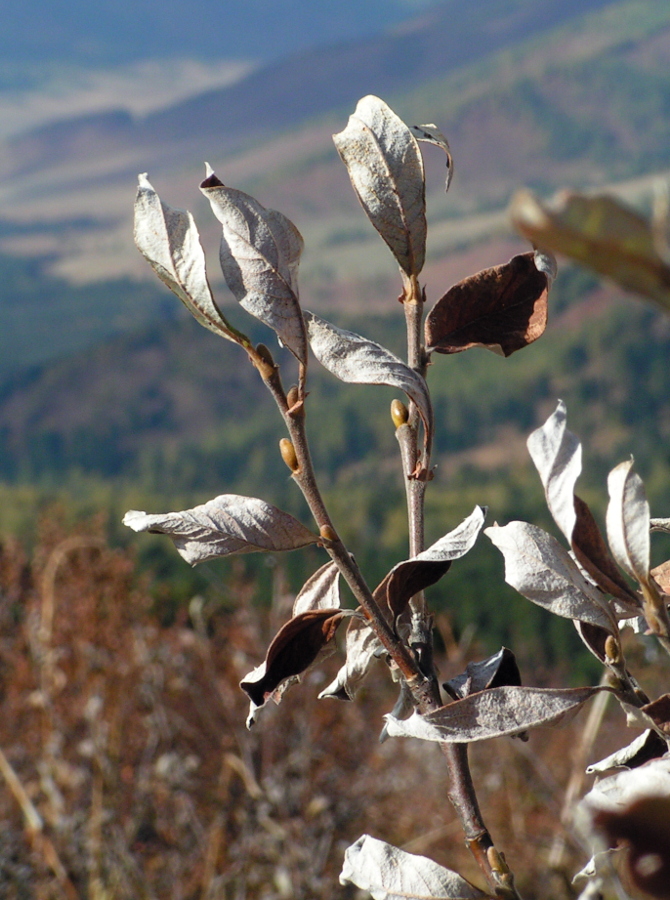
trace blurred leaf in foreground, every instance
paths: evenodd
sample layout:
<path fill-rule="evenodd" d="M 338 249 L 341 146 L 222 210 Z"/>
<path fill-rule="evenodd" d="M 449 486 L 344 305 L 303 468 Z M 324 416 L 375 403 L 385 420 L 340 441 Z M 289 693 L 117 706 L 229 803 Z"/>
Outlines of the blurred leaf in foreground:
<path fill-rule="evenodd" d="M 659 223 L 645 218 L 613 198 L 604 195 L 591 197 L 579 194 L 563 192 L 547 204 L 543 204 L 529 191 L 523 190 L 515 193 L 510 206 L 510 214 L 513 225 L 522 235 L 538 246 L 567 256 L 610 278 L 628 290 L 644 295 L 670 311 L 670 262 L 659 239 Z"/>

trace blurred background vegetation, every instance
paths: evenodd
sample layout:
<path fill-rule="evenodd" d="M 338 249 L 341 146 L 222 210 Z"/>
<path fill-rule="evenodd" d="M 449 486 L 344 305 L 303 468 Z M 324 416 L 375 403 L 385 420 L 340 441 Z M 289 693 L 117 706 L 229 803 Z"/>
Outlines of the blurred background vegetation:
<path fill-rule="evenodd" d="M 23 842 L 19 808 L 10 795 L 0 798 L 15 826 L 0 839 L 0 885 L 33 900 L 41 871 L 50 897 L 329 897 L 345 839 L 389 823 L 398 785 L 442 796 L 410 750 L 370 749 L 359 781 L 360 756 L 342 757 L 341 747 L 362 746 L 368 722 L 389 709 L 394 699 L 379 680 L 366 692 L 361 710 L 315 703 L 315 683 L 286 702 L 291 726 L 250 737 L 243 731 L 244 703 L 235 682 L 263 658 L 268 637 L 287 614 L 289 598 L 325 559 L 315 548 L 279 557 L 251 555 L 189 569 L 166 538 L 132 534 L 119 523 L 126 509 L 185 509 L 226 491 L 261 497 L 309 521 L 306 508 L 277 451 L 283 425 L 244 353 L 200 328 L 153 277 L 132 244 L 132 201 L 137 172 L 147 170 L 164 201 L 193 210 L 203 237 L 214 291 L 231 320 L 256 340 L 269 343 L 291 382 L 292 363 L 267 330 L 234 307 L 217 271 L 218 228 L 197 188 L 207 158 L 223 180 L 291 216 L 305 237 L 302 304 L 405 355 L 396 266 L 359 208 L 331 141 L 363 94 L 378 93 L 409 123 L 432 121 L 448 136 L 455 159 L 455 182 L 444 195 L 444 158 L 426 147 L 429 241 L 425 280 L 429 308 L 457 280 L 529 248 L 510 231 L 505 210 L 512 191 L 525 184 L 545 196 L 562 187 L 605 190 L 646 211 L 655 186 L 670 175 L 670 7 L 652 0 L 501 0 L 378 3 L 317 4 L 286 0 L 275 4 L 190 3 L 186 30 L 180 2 L 118 4 L 117 18 L 36 1 L 29 28 L 21 7 L 0 38 L 11 43 L 0 72 L 0 701 L 3 705 L 1 741 L 41 815 L 67 877 L 59 880 L 44 842 Z M 670 515 L 670 322 L 650 306 L 559 260 L 546 334 L 507 361 L 481 349 L 435 360 L 428 373 L 436 411 L 436 476 L 428 491 L 427 536 L 431 542 L 457 525 L 476 503 L 489 506 L 488 522 L 522 518 L 554 531 L 524 440 L 563 399 L 585 454 L 579 490 L 603 522 L 608 469 L 633 453 L 656 516 Z M 342 385 L 312 363 L 307 405 L 315 462 L 333 518 L 373 586 L 407 551 L 403 489 L 389 408 L 393 390 Z M 450 674 L 470 658 L 511 645 L 528 682 L 578 684 L 600 676 L 570 625 L 531 605 L 504 584 L 501 555 L 484 539 L 429 594 L 439 614 L 441 659 Z M 517 747 L 482 752 L 484 789 L 517 857 L 528 857 L 527 896 L 570 896 L 567 888 L 538 881 L 559 805 L 572 732 L 536 749 L 534 770 Z M 405 843 L 419 830 L 418 852 L 444 852 L 443 862 L 460 867 L 448 812 L 425 796 L 415 817 L 404 811 L 390 840 Z M 298 839 L 305 807 L 314 839 L 306 856 L 285 856 Z M 59 595 L 52 644 L 39 631 L 46 604 Z M 670 558 L 670 538 L 654 535 L 654 563 Z M 330 731 L 337 742 L 341 772 L 328 769 Z M 254 884 L 235 860 L 247 853 L 255 862 Z M 98 831 L 107 821 L 115 837 L 103 854 Z M 497 753 L 505 758 L 504 776 L 491 777 Z M 250 9 L 268 24 L 260 41 Z M 136 18 L 146 15 L 144 40 L 137 42 Z M 523 796 L 523 810 L 514 816 L 511 796 Z M 118 670 L 128 690 L 127 703 L 114 679 Z M 118 733 L 135 735 L 124 748 Z"/>

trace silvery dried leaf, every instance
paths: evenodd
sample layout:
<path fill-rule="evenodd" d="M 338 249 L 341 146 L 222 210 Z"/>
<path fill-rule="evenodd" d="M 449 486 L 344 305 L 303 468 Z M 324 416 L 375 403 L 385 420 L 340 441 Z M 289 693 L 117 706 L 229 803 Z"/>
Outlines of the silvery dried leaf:
<path fill-rule="evenodd" d="M 670 533 L 670 518 L 652 518 L 650 521 L 650 526 L 652 531 L 657 531 L 661 532 Z"/>
<path fill-rule="evenodd" d="M 506 685 L 521 685 L 521 677 L 514 653 L 507 648 L 503 648 L 495 654 L 482 661 L 468 663 L 465 672 L 449 680 L 443 687 L 453 699 L 462 699 L 475 693 L 485 690 Z"/>
<path fill-rule="evenodd" d="M 650 556 L 650 514 L 643 483 L 640 477 L 632 470 L 633 460 L 631 459 L 616 466 L 608 475 L 608 490 L 610 498 L 606 519 L 608 540 L 617 564 L 641 584 L 647 584 L 649 580 Z"/>
<path fill-rule="evenodd" d="M 302 673 L 315 662 L 320 652 L 333 638 L 339 625 L 348 612 L 340 609 L 318 609 L 304 612 L 290 619 L 279 631 L 269 646 L 264 664 L 258 667 L 240 683 L 241 688 L 248 694 L 256 708 L 262 706 L 266 699 L 270 695 L 287 679 Z"/>
<path fill-rule="evenodd" d="M 292 615 L 294 616 L 311 609 L 334 608 L 341 606 L 339 588 L 339 580 L 340 574 L 336 563 L 331 561 L 320 568 L 309 578 L 295 598 Z"/>
<path fill-rule="evenodd" d="M 228 286 L 243 308 L 273 329 L 283 344 L 288 347 L 298 360 L 305 363 L 307 354 L 306 334 L 298 299 L 297 272 L 303 245 L 302 237 L 293 223 L 279 212 L 265 208 L 251 196 L 242 191 L 226 187 L 208 168 L 208 176 L 200 187 L 209 201 L 215 216 L 222 223 L 222 239 L 220 247 L 220 263 Z"/>
<path fill-rule="evenodd" d="M 134 236 L 135 244 L 159 277 L 184 304 L 199 322 L 210 330 L 236 343 L 249 345 L 249 340 L 229 324 L 216 305 L 207 278 L 204 252 L 200 243 L 198 231 L 192 216 L 189 212 L 172 208 L 162 202 L 149 181 L 146 174 L 141 174 L 138 179 L 139 183 L 135 202 L 134 217 Z"/>
<path fill-rule="evenodd" d="M 653 759 L 663 756 L 667 751 L 667 744 L 655 731 L 648 729 L 643 732 L 628 745 L 618 750 L 596 763 L 589 765 L 586 769 L 586 774 L 601 774 L 613 768 L 625 767 L 629 769 L 635 768 Z"/>
<path fill-rule="evenodd" d="M 448 570 L 452 561 L 462 557 L 472 548 L 483 525 L 486 514 L 486 508 L 477 506 L 470 515 L 453 530 L 415 557 L 396 564 L 375 591 L 375 598 L 381 603 L 386 603 L 395 619 L 401 615 L 412 596 L 437 582 Z"/>
<path fill-rule="evenodd" d="M 576 519 L 574 504 L 574 487 L 582 469 L 582 457 L 581 444 L 575 435 L 567 429 L 565 404 L 560 400 L 555 411 L 540 428 L 531 433 L 527 441 L 528 450 L 540 476 L 545 492 L 548 507 L 556 523 L 570 544 Z"/>
<path fill-rule="evenodd" d="M 323 366 L 343 382 L 358 384 L 380 384 L 402 389 L 415 404 L 424 424 L 427 443 L 432 440 L 433 421 L 431 401 L 425 379 L 382 346 L 355 333 L 341 329 L 322 319 L 313 313 L 305 311 L 305 318 L 310 346 L 316 357 Z"/>
<path fill-rule="evenodd" d="M 319 694 L 319 699 L 331 698 L 346 700 L 352 700 L 368 672 L 370 666 L 375 658 L 383 651 L 383 646 L 365 618 L 355 617 L 349 621 L 345 643 L 346 661 L 339 671 L 334 681 Z"/>
<path fill-rule="evenodd" d="M 369 219 L 391 250 L 400 266 L 408 276 L 417 276 L 424 266 L 426 237 L 425 190 L 423 161 L 416 141 L 410 130 L 384 102 L 375 96 L 369 95 L 360 100 L 345 129 L 332 137 L 337 149 L 348 170 L 355 191 Z"/>
<path fill-rule="evenodd" d="M 516 521 L 503 527 L 495 526 L 487 528 L 485 533 L 505 556 L 505 578 L 507 582 L 529 600 L 557 615 L 597 626 L 614 635 L 618 632 L 616 620 L 603 595 L 585 579 L 571 556 L 553 537 L 534 525 Z"/>
<path fill-rule="evenodd" d="M 411 131 L 417 139 L 437 146 L 445 152 L 447 157 L 446 165 L 447 171 L 445 186 L 445 192 L 448 192 L 453 177 L 454 169 L 453 159 L 447 139 L 439 129 L 433 124 L 425 124 L 410 127 Z"/>
<path fill-rule="evenodd" d="M 163 533 L 171 537 L 180 555 L 192 565 L 227 555 L 260 551 L 284 551 L 296 549 L 318 542 L 319 538 L 291 515 L 259 499 L 232 494 L 223 494 L 206 503 L 185 511 L 155 514 L 132 510 L 125 514 L 123 523 L 137 532 Z"/>
<path fill-rule="evenodd" d="M 391 712 L 392 716 L 397 719 L 405 719 L 412 713 L 415 707 L 411 692 L 406 682 L 404 680 L 400 682 L 400 691 L 396 702 Z M 380 734 L 379 742 L 384 743 L 389 737 L 386 723 L 385 723 Z"/>
<path fill-rule="evenodd" d="M 375 900 L 479 900 L 488 896 L 453 871 L 440 866 L 428 858 L 408 853 L 368 835 L 363 835 L 346 850 L 343 868 L 340 877 L 340 884 L 350 883 L 370 893 Z"/>
<path fill-rule="evenodd" d="M 573 713 L 599 692 L 612 690 L 603 686 L 571 689 L 546 689 L 516 686 L 502 686 L 477 693 L 442 707 L 434 712 L 424 716 L 414 713 L 409 719 L 399 720 L 386 715 L 389 736 L 411 737 L 437 742 L 466 743 L 503 736 L 516 735 L 533 727 L 555 723 L 569 713 Z"/>

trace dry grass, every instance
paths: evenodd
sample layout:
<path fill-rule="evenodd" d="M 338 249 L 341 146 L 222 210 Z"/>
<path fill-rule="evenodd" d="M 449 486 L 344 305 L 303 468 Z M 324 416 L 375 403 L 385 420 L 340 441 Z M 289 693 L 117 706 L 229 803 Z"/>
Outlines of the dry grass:
<path fill-rule="evenodd" d="M 194 600 L 190 613 L 169 627 L 161 627 L 130 555 L 108 548 L 95 522 L 68 534 L 54 516 L 43 524 L 40 542 L 29 558 L 17 543 L 6 542 L 0 553 L 0 813 L 0 896 L 9 900 L 115 900 L 156 898 L 192 900 L 353 897 L 350 889 L 336 887 L 344 848 L 364 832 L 437 859 L 479 882 L 446 796 L 446 773 L 437 748 L 412 741 L 376 742 L 382 715 L 392 707 L 394 693 L 381 663 L 356 704 L 315 700 L 320 684 L 340 663 L 335 656 L 327 673 L 316 672 L 289 693 L 281 706 L 267 709 L 253 733 L 245 730 L 246 699 L 237 686 L 241 677 L 262 658 L 270 636 L 286 615 L 286 597 L 269 614 L 250 609 L 244 582 L 233 582 L 239 605 L 235 611 L 211 611 Z M 569 898 L 568 878 L 585 860 L 559 822 L 565 784 L 575 764 L 574 750 L 584 717 L 562 730 L 537 732 L 528 744 L 502 739 L 473 747 L 473 768 L 486 820 L 520 876 L 524 898 Z M 441 662 L 445 676 L 460 670 L 466 659 L 443 621 L 448 653 Z M 596 757 L 620 741 L 619 723 L 606 726 L 593 753 Z M 547 862 L 556 834 L 567 839 L 557 874 Z"/>

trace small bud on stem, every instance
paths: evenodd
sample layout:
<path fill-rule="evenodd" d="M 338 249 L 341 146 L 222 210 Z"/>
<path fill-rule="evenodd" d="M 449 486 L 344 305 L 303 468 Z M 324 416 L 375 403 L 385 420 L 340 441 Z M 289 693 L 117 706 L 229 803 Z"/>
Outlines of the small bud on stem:
<path fill-rule="evenodd" d="M 329 525 L 325 525 L 320 527 L 320 535 L 324 540 L 332 542 L 338 540 L 337 535 L 333 528 Z"/>
<path fill-rule="evenodd" d="M 288 438 L 282 438 L 279 442 L 280 453 L 283 460 L 292 473 L 296 473 L 300 468 L 293 443 Z"/>
<path fill-rule="evenodd" d="M 398 399 L 394 399 L 391 404 L 391 416 L 396 429 L 407 423 L 409 419 L 409 411 L 403 402 Z"/>

